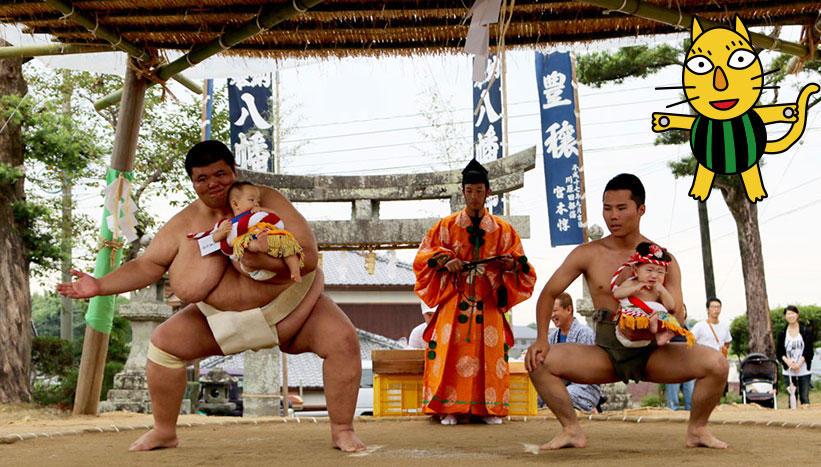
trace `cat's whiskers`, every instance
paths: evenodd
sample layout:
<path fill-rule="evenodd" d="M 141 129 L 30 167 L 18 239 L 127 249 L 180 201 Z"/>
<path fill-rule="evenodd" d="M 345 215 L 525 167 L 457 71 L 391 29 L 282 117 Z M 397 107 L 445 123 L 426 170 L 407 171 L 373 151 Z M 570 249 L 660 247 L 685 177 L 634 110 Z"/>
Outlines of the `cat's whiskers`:
<path fill-rule="evenodd" d="M 776 68 L 776 69 L 771 70 L 755 76 L 751 77 L 751 80 L 754 80 L 776 72 L 780 70 L 780 68 Z"/>
<path fill-rule="evenodd" d="M 669 90 L 688 89 L 692 89 L 696 87 L 694 86 L 664 86 L 660 87 L 656 87 L 655 90 Z"/>
<path fill-rule="evenodd" d="M 700 96 L 694 96 L 675 103 L 673 104 L 667 105 L 666 108 L 670 108 L 684 103 L 691 102 L 695 100 L 699 99 Z"/>

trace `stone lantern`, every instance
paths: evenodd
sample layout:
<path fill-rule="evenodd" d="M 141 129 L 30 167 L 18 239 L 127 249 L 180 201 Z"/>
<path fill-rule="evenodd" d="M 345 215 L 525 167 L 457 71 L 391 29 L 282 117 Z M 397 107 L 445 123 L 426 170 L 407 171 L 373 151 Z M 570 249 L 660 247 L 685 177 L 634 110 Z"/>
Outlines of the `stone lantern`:
<path fill-rule="evenodd" d="M 151 406 L 146 377 L 146 367 L 147 351 L 150 337 L 154 329 L 173 314 L 172 307 L 165 303 L 164 290 L 164 280 L 146 288 L 133 292 L 131 302 L 119 308 L 119 315 L 130 321 L 132 338 L 128 357 L 123 370 L 114 377 L 113 389 L 109 390 L 106 400 L 100 404 L 100 412 L 118 411 L 122 410 L 141 413 L 151 413 Z M 181 413 L 190 413 L 190 399 L 182 400 Z"/>

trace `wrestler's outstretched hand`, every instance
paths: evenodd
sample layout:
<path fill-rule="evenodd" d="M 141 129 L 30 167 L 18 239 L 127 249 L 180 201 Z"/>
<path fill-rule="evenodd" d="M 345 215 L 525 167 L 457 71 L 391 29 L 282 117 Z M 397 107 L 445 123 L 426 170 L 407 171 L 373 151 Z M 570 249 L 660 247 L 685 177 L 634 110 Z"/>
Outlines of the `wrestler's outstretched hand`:
<path fill-rule="evenodd" d="M 70 283 L 61 283 L 57 285 L 57 292 L 64 296 L 77 299 L 81 299 L 93 297 L 99 295 L 101 290 L 100 283 L 98 279 L 88 274 L 78 270 L 72 269 L 70 273 L 78 279 Z"/>
<path fill-rule="evenodd" d="M 527 371 L 530 372 L 534 370 L 543 364 L 547 356 L 549 349 L 549 344 L 547 341 L 537 340 L 527 350 L 525 358 L 525 363 Z"/>

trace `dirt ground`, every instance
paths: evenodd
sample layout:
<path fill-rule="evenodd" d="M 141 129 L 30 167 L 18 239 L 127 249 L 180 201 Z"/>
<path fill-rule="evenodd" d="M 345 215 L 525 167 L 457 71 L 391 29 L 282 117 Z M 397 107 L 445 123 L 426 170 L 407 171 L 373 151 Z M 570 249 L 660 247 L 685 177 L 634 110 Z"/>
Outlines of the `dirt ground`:
<path fill-rule="evenodd" d="M 507 422 L 502 426 L 468 425 L 445 427 L 421 418 L 406 420 L 386 420 L 364 419 L 357 423 L 357 431 L 370 447 L 365 453 L 345 454 L 331 448 L 328 423 L 321 419 L 284 422 L 272 419 L 261 420 L 259 424 L 236 424 L 237 419 L 195 416 L 181 417 L 182 424 L 207 424 L 179 429 L 181 448 L 145 453 L 128 453 L 127 447 L 151 420 L 146 415 L 118 413 L 95 417 L 69 417 L 54 413 L 41 414 L 33 409 L 29 415 L 14 419 L 13 413 L 25 413 L 25 409 L 0 410 L 0 437 L 15 433 L 51 433 L 51 438 L 41 437 L 0 445 L 0 464 L 9 465 L 184 465 L 324 465 L 347 464 L 378 465 L 417 465 L 421 462 L 436 465 L 468 465 L 558 463 L 573 465 L 632 465 L 637 466 L 679 463 L 698 465 L 749 465 L 778 462 L 784 465 L 812 465 L 821 451 L 821 407 L 795 411 L 758 409 L 747 406 L 721 406 L 711 419 L 713 432 L 732 446 L 726 451 L 683 448 L 686 413 L 663 410 L 639 410 L 608 414 L 610 420 L 584 420 L 583 425 L 589 436 L 589 448 L 538 454 L 538 446 L 557 431 L 558 424 L 547 416 Z M 95 426 L 99 428 L 93 432 L 55 436 L 72 430 L 86 430 Z"/>

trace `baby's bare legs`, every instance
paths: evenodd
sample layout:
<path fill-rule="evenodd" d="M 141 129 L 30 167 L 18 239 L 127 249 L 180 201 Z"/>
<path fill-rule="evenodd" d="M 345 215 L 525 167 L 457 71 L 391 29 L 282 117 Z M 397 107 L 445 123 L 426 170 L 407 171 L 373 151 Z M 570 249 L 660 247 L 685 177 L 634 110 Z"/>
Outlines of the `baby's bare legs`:
<path fill-rule="evenodd" d="M 657 334 L 659 330 L 659 321 L 658 314 L 654 313 L 649 316 L 649 329 L 652 334 Z"/>
<path fill-rule="evenodd" d="M 291 279 L 295 282 L 301 282 L 302 280 L 300 270 L 300 263 L 298 255 L 291 255 L 283 258 L 284 261 L 289 270 Z"/>
<path fill-rule="evenodd" d="M 263 231 L 255 237 L 257 238 L 251 240 L 248 245 L 247 248 L 248 251 L 262 253 L 267 253 L 269 248 L 268 235 L 268 231 Z"/>

